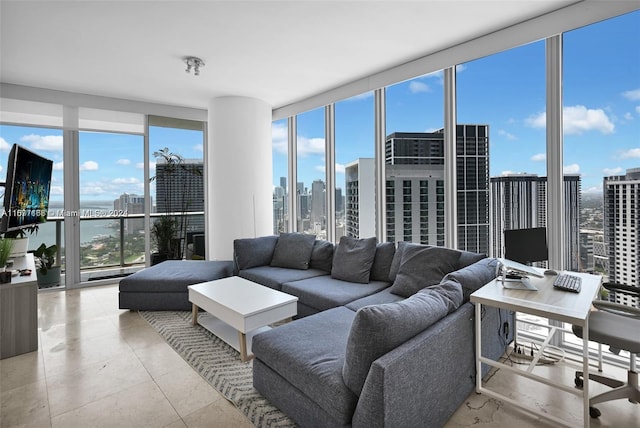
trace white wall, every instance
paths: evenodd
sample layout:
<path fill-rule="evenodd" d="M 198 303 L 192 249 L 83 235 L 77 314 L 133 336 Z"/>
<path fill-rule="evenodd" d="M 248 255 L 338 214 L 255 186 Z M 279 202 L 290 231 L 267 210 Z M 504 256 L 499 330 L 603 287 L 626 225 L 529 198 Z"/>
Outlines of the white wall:
<path fill-rule="evenodd" d="M 205 218 L 207 230 L 208 250 L 207 258 L 213 260 L 220 259 L 231 260 L 233 253 L 233 239 L 260 236 L 272 234 L 273 215 L 272 198 L 272 144 L 271 139 L 272 107 L 261 100 L 245 97 L 221 97 L 210 100 L 208 114 L 208 141 L 205 149 L 206 181 Z"/>

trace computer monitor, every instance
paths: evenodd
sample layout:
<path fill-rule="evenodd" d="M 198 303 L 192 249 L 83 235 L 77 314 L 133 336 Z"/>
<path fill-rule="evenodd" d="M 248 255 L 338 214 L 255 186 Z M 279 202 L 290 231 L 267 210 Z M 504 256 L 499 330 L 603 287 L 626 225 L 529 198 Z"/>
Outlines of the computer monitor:
<path fill-rule="evenodd" d="M 520 229 L 504 230 L 504 241 L 505 253 L 504 258 L 524 264 L 548 260 L 548 251 L 545 227 L 537 227 L 539 228 Z"/>

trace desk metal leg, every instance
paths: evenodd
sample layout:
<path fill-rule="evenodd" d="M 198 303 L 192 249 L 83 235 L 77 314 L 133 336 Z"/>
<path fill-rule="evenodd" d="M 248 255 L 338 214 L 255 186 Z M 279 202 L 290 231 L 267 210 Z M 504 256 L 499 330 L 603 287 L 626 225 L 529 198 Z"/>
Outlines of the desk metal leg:
<path fill-rule="evenodd" d="M 476 348 L 475 350 L 476 356 L 476 393 L 481 393 L 482 374 L 481 349 L 481 306 L 483 306 L 479 303 L 475 303 L 475 334 L 476 340 L 475 344 Z"/>
<path fill-rule="evenodd" d="M 590 399 L 589 390 L 589 349 L 588 345 L 589 341 L 589 316 L 587 316 L 583 329 L 583 391 L 582 389 L 583 397 L 583 426 L 586 428 L 590 427 L 589 397 Z"/>

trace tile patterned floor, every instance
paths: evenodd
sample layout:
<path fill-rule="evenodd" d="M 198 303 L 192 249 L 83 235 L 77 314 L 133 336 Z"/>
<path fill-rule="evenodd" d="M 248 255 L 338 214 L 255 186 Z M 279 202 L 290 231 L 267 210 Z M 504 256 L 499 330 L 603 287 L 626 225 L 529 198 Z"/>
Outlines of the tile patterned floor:
<path fill-rule="evenodd" d="M 184 362 L 136 312 L 118 310 L 117 285 L 66 291 L 40 292 L 39 297 L 39 351 L 0 361 L 0 427 L 241 427 L 252 427 L 247 419 Z M 473 393 L 447 423 L 447 427 L 550 427 L 554 426 L 487 397 Z M 580 425 L 581 409 L 579 399 L 563 393 L 563 397 L 545 387 L 531 385 L 530 381 L 514 380 L 512 375 L 498 371 L 488 383 L 497 389 L 527 400 L 541 410 L 569 419 Z M 623 400 L 599 405 L 603 416 L 591 426 L 606 427 L 640 427 L 640 406 L 634 406 Z M 572 377 L 574 371 L 552 366 L 554 376 Z M 617 376 L 624 376 L 624 371 L 617 370 Z"/>

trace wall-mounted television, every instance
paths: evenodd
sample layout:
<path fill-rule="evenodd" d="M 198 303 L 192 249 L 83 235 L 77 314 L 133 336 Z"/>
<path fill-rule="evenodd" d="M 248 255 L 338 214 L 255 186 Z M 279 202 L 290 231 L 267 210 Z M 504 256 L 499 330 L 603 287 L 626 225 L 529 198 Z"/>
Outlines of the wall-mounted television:
<path fill-rule="evenodd" d="M 4 198 L 4 210 L 0 226 L 0 231 L 4 232 L 44 222 L 46 221 L 48 212 L 53 161 L 40 156 L 21 146 L 14 144 L 11 149 L 8 159 Z"/>

